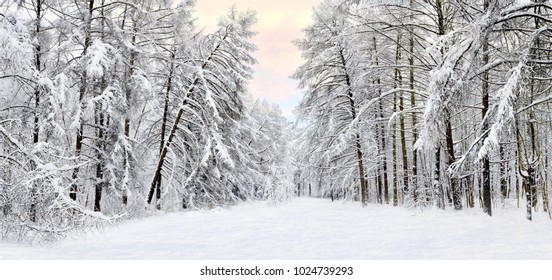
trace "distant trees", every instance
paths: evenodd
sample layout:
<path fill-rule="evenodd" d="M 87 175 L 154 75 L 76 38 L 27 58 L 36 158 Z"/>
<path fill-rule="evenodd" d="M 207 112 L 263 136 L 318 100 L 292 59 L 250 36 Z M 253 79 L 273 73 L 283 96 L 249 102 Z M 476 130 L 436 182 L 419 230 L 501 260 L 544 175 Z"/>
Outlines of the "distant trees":
<path fill-rule="evenodd" d="M 309 155 L 303 161 L 306 168 L 303 176 L 318 181 L 317 185 L 321 188 L 325 185 L 323 191 L 327 195 L 331 193 L 347 196 L 359 195 L 364 206 L 368 202 L 367 175 L 365 168 L 366 139 L 361 138 L 361 129 L 358 123 L 361 117 L 361 102 L 366 99 L 365 93 L 362 89 L 363 85 L 361 66 L 362 54 L 356 49 L 358 41 L 348 41 L 346 36 L 353 36 L 349 30 L 351 26 L 343 16 L 344 10 L 326 3 L 320 9 L 315 10 L 315 24 L 306 30 L 306 39 L 296 42 L 307 62 L 297 70 L 293 77 L 298 78 L 301 87 L 307 90 L 299 108 L 299 115 L 307 121 L 303 136 L 308 142 Z M 353 186 L 359 186 L 358 190 Z"/>
<path fill-rule="evenodd" d="M 365 183 L 372 202 L 383 203 L 403 204 L 420 206 L 430 203 L 442 208 L 450 206 L 457 210 L 475 206 L 477 201 L 488 215 L 492 215 L 492 207 L 514 197 L 519 201 L 521 192 L 525 192 L 529 220 L 532 210 L 540 208 L 549 212 L 549 164 L 541 148 L 550 136 L 548 123 L 543 117 L 549 115 L 550 88 L 545 85 L 548 80 L 550 43 L 549 12 L 552 7 L 548 1 L 529 1 L 521 3 L 514 1 L 342 1 L 324 1 L 315 9 L 314 24 L 305 30 L 306 39 L 297 44 L 306 60 L 294 76 L 306 93 L 299 106 L 301 127 L 307 127 L 301 137 L 305 153 L 300 156 L 297 183 L 319 185 L 319 195 L 332 196 L 337 189 L 333 183 L 340 171 L 360 164 L 367 173 L 349 177 L 346 183 L 350 190 L 363 190 Z M 349 75 L 356 115 L 352 118 L 339 109 L 346 103 L 343 92 L 347 85 L 345 73 Z M 340 64 L 330 58 L 342 46 L 346 63 Z M 352 150 L 355 136 L 359 144 L 362 157 L 351 158 Z M 362 191 L 353 191 L 350 196 L 365 202 Z"/>
<path fill-rule="evenodd" d="M 211 34 L 203 34 L 194 30 L 192 14 L 193 1 L 184 1 L 174 7 L 170 1 L 112 1 L 108 0 L 62 1 L 35 0 L 31 1 L 4 1 L 0 9 L 0 200 L 0 226 L 1 238 L 18 239 L 51 238 L 102 221 L 109 222 L 119 218 L 142 215 L 145 210 L 211 207 L 248 199 L 286 198 L 291 190 L 290 173 L 285 120 L 277 108 L 258 109 L 245 90 L 252 73 L 254 45 L 250 42 L 255 16 L 253 12 L 241 12 L 234 8 L 220 21 L 219 30 Z"/>

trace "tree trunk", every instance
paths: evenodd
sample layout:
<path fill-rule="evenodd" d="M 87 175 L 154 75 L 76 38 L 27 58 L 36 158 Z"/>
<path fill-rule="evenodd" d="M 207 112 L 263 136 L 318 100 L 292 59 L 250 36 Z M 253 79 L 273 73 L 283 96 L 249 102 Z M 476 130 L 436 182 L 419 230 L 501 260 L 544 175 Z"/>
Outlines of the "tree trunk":
<path fill-rule="evenodd" d="M 79 100 L 80 112 L 79 119 L 80 117 L 79 126 L 77 129 L 75 143 L 75 157 L 79 158 L 81 154 L 83 141 L 84 119 L 84 113 L 86 106 L 86 102 L 84 102 L 87 90 L 88 84 L 86 69 L 81 72 L 81 80 L 79 90 Z M 85 27 L 85 39 L 82 54 L 83 58 L 87 53 L 88 48 L 91 43 L 91 30 L 92 13 L 94 6 L 94 0 L 89 0 L 88 4 L 88 14 L 86 18 Z M 73 170 L 72 178 L 73 182 L 70 187 L 69 196 L 72 200 L 77 200 L 78 187 L 77 182 L 79 175 L 79 171 L 80 169 L 77 165 Z"/>
<path fill-rule="evenodd" d="M 33 134 L 33 144 L 37 144 L 39 141 L 40 120 L 39 115 L 40 110 L 39 109 L 40 105 L 41 91 L 40 86 L 36 86 L 34 94 L 34 111 Z M 33 185 L 31 189 L 30 200 L 31 201 L 29 213 L 29 218 L 31 222 L 36 222 L 37 207 L 36 206 L 36 199 L 38 184 L 36 181 L 33 181 Z M 36 5 L 36 17 L 35 34 L 36 38 L 38 38 L 41 31 L 42 6 L 43 2 L 42 0 L 37 0 Z M 35 48 L 35 67 L 38 73 L 42 72 L 41 51 L 42 53 L 40 41 L 38 41 Z M 31 162 L 31 169 L 36 171 L 36 164 L 33 162 Z"/>
<path fill-rule="evenodd" d="M 507 198 L 508 194 L 508 169 L 507 158 L 505 150 L 505 144 L 501 144 L 499 149 L 500 151 L 501 158 L 500 169 L 500 188 L 501 198 L 503 201 Z"/>
<path fill-rule="evenodd" d="M 401 95 L 399 102 L 400 118 L 399 128 L 400 126 L 401 148 L 402 157 L 403 177 L 403 204 L 406 203 L 406 198 L 408 197 L 409 187 L 410 182 L 408 178 L 408 158 L 406 154 L 406 140 L 404 120 L 404 98 L 402 90 Z"/>
<path fill-rule="evenodd" d="M 398 182 L 397 161 L 398 157 L 397 154 L 396 127 L 396 123 L 394 120 L 393 125 L 393 133 L 392 137 L 393 145 L 393 176 L 394 180 L 393 189 L 393 206 L 398 206 Z M 400 70 L 397 66 L 394 72 L 394 89 L 402 88 L 402 75 Z M 395 57 L 395 64 L 398 65 L 400 61 L 401 54 L 400 49 L 400 41 L 401 35 L 399 31 L 397 34 L 397 41 Z M 402 112 L 400 119 L 402 122 L 400 125 L 401 130 L 400 134 L 401 138 L 401 145 L 403 139 L 404 133 L 403 135 L 404 118 L 402 118 Z M 393 108 L 393 112 L 397 112 L 397 93 L 394 93 Z M 399 99 L 401 103 L 399 109 L 402 111 L 402 93 Z M 403 185 L 407 184 L 403 181 Z M 403 174 L 404 179 L 405 174 Z"/>
<path fill-rule="evenodd" d="M 95 104 L 94 111 L 96 131 L 96 161 L 96 179 L 95 186 L 94 209 L 95 212 L 101 212 L 101 201 L 103 188 L 105 184 L 104 179 L 105 158 L 102 153 L 106 151 L 106 133 L 105 126 L 106 128 L 105 120 L 107 115 L 104 112 L 102 101 L 100 101 Z M 96 96 L 99 96 L 106 87 L 106 78 L 102 76 L 99 90 L 96 90 Z M 104 23 L 102 20 L 101 23 L 102 41 L 104 38 L 103 34 L 104 30 Z M 101 12 L 101 16 L 104 17 L 104 10 L 102 7 Z M 101 6 L 104 6 L 105 0 L 101 0 Z"/>
<path fill-rule="evenodd" d="M 482 174 L 483 176 L 481 184 L 483 208 L 483 211 L 492 217 L 491 192 L 490 169 L 489 155 L 485 155 L 481 161 L 482 165 Z M 489 108 L 489 71 L 485 70 L 482 74 L 482 116 L 483 122 L 482 131 L 486 132 L 489 128 L 489 123 L 487 115 Z M 489 54 L 488 39 L 483 36 L 481 46 L 482 44 L 482 64 L 486 66 L 489 62 Z M 489 0 L 484 0 L 484 11 L 487 12 L 489 8 Z"/>
<path fill-rule="evenodd" d="M 125 94 L 126 106 L 127 104 L 126 112 L 124 120 L 124 136 L 129 139 L 130 135 L 130 117 L 132 105 L 132 93 L 130 85 L 132 81 L 131 80 L 135 70 L 136 54 L 135 50 L 130 50 L 130 52 L 127 69 L 126 74 L 125 72 L 127 84 L 126 82 Z M 134 46 L 136 45 L 136 35 L 138 31 L 138 27 L 136 13 L 135 9 L 131 18 L 132 20 L 132 30 L 131 45 Z M 125 206 L 128 202 L 128 195 L 125 190 L 122 197 L 122 201 Z M 123 166 L 127 167 L 127 158 L 125 155 Z M 128 6 L 129 5 L 125 5 L 125 19 Z M 124 20 L 122 26 L 124 29 Z"/>
<path fill-rule="evenodd" d="M 393 126 L 393 130 L 391 139 L 392 141 L 392 150 L 393 172 L 392 174 L 393 178 L 393 206 L 397 206 L 398 204 L 398 185 L 397 178 L 398 180 L 397 169 L 397 160 L 396 129 L 396 125 L 394 121 Z M 396 94 L 394 94 L 393 103 L 393 111 L 396 112 L 397 108 L 397 99 Z"/>
<path fill-rule="evenodd" d="M 441 209 L 445 209 L 444 196 L 442 185 L 440 179 L 440 144 L 436 146 L 435 153 L 435 158 L 433 176 L 433 190 L 435 199 L 435 203 L 437 207 Z"/>
<path fill-rule="evenodd" d="M 125 92 L 125 96 L 127 108 L 127 112 L 125 116 L 124 123 L 124 135 L 129 138 L 130 132 L 130 119 L 129 115 L 131 111 L 132 104 L 132 93 L 130 85 L 133 74 L 134 74 L 136 57 L 136 53 L 133 49 L 130 52 L 128 64 L 128 70 L 126 79 L 127 83 Z M 133 34 L 131 38 L 131 44 L 134 46 L 136 43 L 136 34 L 138 30 L 137 22 L 135 16 L 132 17 L 133 22 L 132 29 Z"/>
<path fill-rule="evenodd" d="M 409 55 L 408 59 L 409 65 L 409 87 L 411 91 L 410 96 L 410 105 L 412 109 L 416 107 L 416 100 L 414 91 L 415 89 L 414 57 L 414 31 L 412 26 L 409 30 Z M 412 149 L 412 166 L 411 187 L 412 197 L 415 205 L 417 202 L 417 166 L 418 154 L 416 149 Z M 411 143 L 416 143 L 418 138 L 417 129 L 417 118 L 416 114 L 413 109 L 411 114 L 412 124 L 412 132 L 413 142 Z M 410 2 L 410 8 L 413 9 L 414 7 L 414 1 L 412 0 Z M 414 19 L 413 12 L 410 16 L 411 22 Z"/>
<path fill-rule="evenodd" d="M 446 130 L 446 141 L 447 151 L 448 167 L 450 167 L 455 161 L 454 145 L 452 131 L 451 118 L 450 111 L 446 110 L 445 122 Z M 450 177 L 450 184 L 452 192 L 453 204 L 455 210 L 462 210 L 462 204 L 461 200 L 462 192 L 461 188 L 457 174 L 452 174 L 451 175 L 449 171 Z"/>
<path fill-rule="evenodd" d="M 364 170 L 363 155 L 361 143 L 360 133 L 356 131 L 355 140 L 355 145 L 359 175 L 360 187 L 361 202 L 363 207 L 367 206 L 368 198 L 368 193 L 365 172 Z M 339 53 L 340 55 L 341 63 L 343 67 L 344 71 L 346 85 L 348 90 L 348 97 L 351 113 L 351 120 L 355 120 L 357 115 L 356 111 L 356 107 L 349 74 L 348 75 L 346 62 L 342 49 Z"/>
<path fill-rule="evenodd" d="M 100 205 L 104 183 L 104 158 L 102 154 L 106 147 L 105 142 L 105 134 L 104 130 L 105 122 L 105 117 L 103 111 L 102 104 L 96 104 L 95 109 L 95 123 L 97 127 L 97 132 L 96 136 L 98 140 L 96 156 L 97 163 L 96 164 L 96 175 L 95 190 L 94 207 L 94 211 L 99 212 L 101 211 L 101 205 Z M 103 80 L 102 84 L 105 82 Z"/>
<path fill-rule="evenodd" d="M 536 175 L 535 168 L 530 164 L 532 163 L 528 164 L 527 173 L 527 179 L 526 177 L 527 183 L 525 184 L 526 188 L 525 190 L 526 194 L 526 216 L 527 220 L 532 221 L 532 208 L 536 205 L 532 204 L 534 203 L 534 199 L 537 195 L 533 192 L 536 190 Z"/>
<path fill-rule="evenodd" d="M 473 180 L 474 180 L 472 176 L 471 176 L 467 178 L 466 179 L 466 207 L 469 208 L 473 208 L 475 207 L 474 192 L 474 184 Z"/>
<path fill-rule="evenodd" d="M 381 144 L 380 156 L 381 160 L 380 164 L 382 165 L 383 171 L 383 189 L 381 188 L 378 190 L 380 198 L 380 203 L 383 203 L 383 199 L 387 205 L 389 202 L 389 194 L 388 171 L 388 167 L 386 145 L 385 128 L 383 123 L 384 117 L 383 102 L 382 97 L 383 99 L 381 88 L 381 81 L 378 76 L 376 83 L 378 91 L 379 101 L 379 114 L 380 119 L 379 123 L 380 139 L 382 140 L 377 142 Z M 377 45 L 375 36 L 373 39 L 374 51 L 377 52 Z M 377 67 L 379 64 L 379 60 L 376 54 L 375 63 Z M 383 198 L 382 197 L 382 191 L 383 193 Z"/>

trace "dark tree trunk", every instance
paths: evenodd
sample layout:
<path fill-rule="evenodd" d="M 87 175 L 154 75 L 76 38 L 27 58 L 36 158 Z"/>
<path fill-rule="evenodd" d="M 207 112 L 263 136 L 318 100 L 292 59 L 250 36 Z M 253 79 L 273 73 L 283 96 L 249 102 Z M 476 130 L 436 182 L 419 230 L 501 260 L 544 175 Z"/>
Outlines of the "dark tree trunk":
<path fill-rule="evenodd" d="M 527 183 L 523 185 L 527 186 L 525 190 L 526 194 L 526 218 L 530 221 L 532 221 L 532 209 L 535 205 L 534 204 L 536 196 L 535 192 L 536 188 L 536 177 L 535 170 L 531 163 L 528 165 L 527 172 L 527 179 L 526 177 Z"/>
<path fill-rule="evenodd" d="M 39 136 L 40 124 L 39 111 L 41 94 L 41 90 L 39 86 L 36 86 L 34 94 L 34 106 L 35 106 L 33 126 L 33 143 L 36 144 L 39 142 Z M 35 180 L 31 190 L 30 199 L 31 203 L 29 213 L 29 218 L 31 222 L 36 222 L 37 208 L 36 204 L 38 184 Z M 36 5 L 36 13 L 35 36 L 38 38 L 41 31 L 42 6 L 43 2 L 42 0 L 37 0 Z M 35 51 L 35 66 L 37 71 L 42 72 L 41 51 L 42 53 L 40 41 L 36 44 Z M 36 170 L 36 165 L 33 161 L 31 169 Z"/>
<path fill-rule="evenodd" d="M 383 182 L 379 182 L 384 186 L 378 186 L 378 190 L 379 202 L 382 203 L 385 199 L 385 203 L 389 203 L 389 193 L 387 153 L 386 146 L 385 128 L 383 123 L 384 117 L 383 102 L 382 97 L 383 99 L 381 88 L 381 81 L 378 76 L 376 83 L 378 90 L 379 102 L 379 116 L 380 118 L 379 123 L 380 139 L 382 140 L 377 142 L 381 144 L 380 156 L 381 160 L 380 163 L 382 167 L 383 171 Z M 373 38 L 374 51 L 377 51 L 376 37 Z M 380 64 L 376 55 L 376 66 Z M 383 192 L 383 197 L 381 196 Z"/>
<path fill-rule="evenodd" d="M 470 208 L 474 208 L 475 207 L 474 192 L 474 184 L 472 176 L 471 176 L 467 178 L 466 179 L 466 207 Z"/>
<path fill-rule="evenodd" d="M 410 184 L 409 177 L 408 162 L 405 131 L 405 126 L 404 117 L 401 117 L 400 123 L 400 127 L 401 133 L 400 131 L 401 143 L 402 160 L 403 176 L 403 203 L 406 202 L 406 198 L 408 197 L 409 193 L 409 186 Z M 402 103 L 403 98 L 401 96 L 400 107 L 404 106 L 403 105 L 403 101 Z M 399 110 L 403 111 L 403 109 Z"/>
<path fill-rule="evenodd" d="M 447 110 L 445 119 L 446 127 L 446 141 L 447 151 L 448 167 L 450 167 L 455 161 L 454 145 L 452 132 L 451 117 L 450 112 L 451 111 Z M 452 192 L 453 205 L 455 210 L 462 210 L 462 204 L 461 200 L 462 192 L 461 188 L 457 174 L 450 174 L 450 184 Z"/>
<path fill-rule="evenodd" d="M 492 217 L 491 192 L 490 171 L 490 167 L 489 156 L 485 155 L 481 162 L 482 164 L 482 174 L 483 176 L 481 184 L 483 208 L 483 211 Z M 484 70 L 482 77 L 482 108 L 483 106 L 482 114 L 483 122 L 482 131 L 486 132 L 489 128 L 489 123 L 487 115 L 489 108 L 489 70 Z M 488 53 L 489 49 L 488 45 L 488 41 L 485 36 L 482 40 L 482 64 L 485 65 L 489 63 L 489 55 Z M 487 12 L 489 8 L 489 0 L 484 0 L 484 11 Z"/>
<path fill-rule="evenodd" d="M 433 180 L 433 189 L 435 200 L 437 207 L 441 209 L 445 209 L 444 196 L 442 185 L 440 179 L 440 144 L 438 144 L 435 150 L 435 156 Z"/>
<path fill-rule="evenodd" d="M 79 105 L 81 110 L 79 126 L 77 129 L 75 143 L 75 154 L 76 158 L 79 158 L 81 154 L 83 142 L 84 124 L 84 113 L 86 106 L 84 101 L 86 94 L 88 85 L 87 74 L 85 70 L 81 72 L 81 80 L 79 90 Z M 83 52 L 82 51 L 83 56 L 87 54 L 87 50 L 91 43 L 91 21 L 93 17 L 92 13 L 94 8 L 94 0 L 89 0 L 87 20 L 85 24 L 85 38 Z M 77 200 L 78 187 L 77 183 L 79 175 L 80 167 L 74 167 L 72 177 L 73 182 L 70 187 L 69 193 L 69 197 L 73 200 Z"/>
<path fill-rule="evenodd" d="M 410 96 L 410 104 L 411 108 L 416 108 L 416 100 L 414 91 L 415 89 L 414 57 L 414 31 L 412 26 L 409 31 L 409 56 L 408 60 L 409 64 L 409 87 L 411 91 Z M 412 149 L 412 175 L 411 177 L 412 185 L 411 187 L 412 195 L 415 205 L 417 202 L 417 165 L 418 157 L 417 150 Z M 411 143 L 416 143 L 418 139 L 417 128 L 417 119 L 416 112 L 413 111 L 411 115 L 412 121 L 412 132 L 413 142 Z M 410 6 L 413 10 L 414 0 L 410 0 Z M 413 20 L 414 18 L 413 14 L 411 14 L 410 19 Z"/>
<path fill-rule="evenodd" d="M 501 160 L 500 167 L 500 185 L 501 199 L 504 200 L 508 198 L 508 169 L 507 158 L 504 146 L 506 144 L 501 144 L 499 149 L 500 149 Z"/>

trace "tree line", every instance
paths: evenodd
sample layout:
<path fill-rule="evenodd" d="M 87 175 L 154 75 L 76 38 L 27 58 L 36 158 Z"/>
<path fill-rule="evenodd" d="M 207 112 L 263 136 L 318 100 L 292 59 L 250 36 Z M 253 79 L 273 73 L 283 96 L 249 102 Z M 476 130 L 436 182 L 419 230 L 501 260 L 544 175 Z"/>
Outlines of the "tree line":
<path fill-rule="evenodd" d="M 302 153 L 297 159 L 294 179 L 298 189 L 314 188 L 321 197 L 357 199 L 363 203 L 385 203 L 410 207 L 434 206 L 457 209 L 480 207 L 490 216 L 494 208 L 512 204 L 526 207 L 527 219 L 531 220 L 533 211 L 544 211 L 550 214 L 549 189 L 552 169 L 549 145 L 551 138 L 551 32 L 550 27 L 552 6 L 549 1 L 445 0 L 395 0 L 387 1 L 365 0 L 326 0 L 314 9 L 314 23 L 305 30 L 305 38 L 296 42 L 305 60 L 293 75 L 305 92 L 298 109 L 300 132 L 297 139 L 303 146 Z"/>

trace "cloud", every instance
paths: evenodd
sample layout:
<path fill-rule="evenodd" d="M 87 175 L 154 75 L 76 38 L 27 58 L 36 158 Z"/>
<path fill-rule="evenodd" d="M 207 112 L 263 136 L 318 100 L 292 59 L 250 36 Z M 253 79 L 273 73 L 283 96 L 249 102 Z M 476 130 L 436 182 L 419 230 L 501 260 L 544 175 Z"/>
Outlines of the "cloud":
<path fill-rule="evenodd" d="M 257 11 L 258 22 L 253 29 L 259 33 L 252 39 L 258 48 L 254 55 L 259 62 L 254 68 L 256 72 L 253 79 L 249 85 L 249 90 L 253 96 L 280 105 L 288 118 L 291 114 L 292 109 L 299 103 L 300 93 L 297 89 L 297 82 L 288 77 L 303 63 L 297 48 L 293 45 L 292 41 L 299 39 L 303 36 L 301 30 L 311 24 L 312 8 L 320 2 L 320 0 L 286 0 L 270 1 L 248 0 L 199 0 L 196 5 L 196 15 L 198 19 L 197 23 L 198 27 L 205 27 L 207 31 L 215 29 L 218 18 L 224 15 L 234 3 L 239 10 L 251 9 Z"/>

